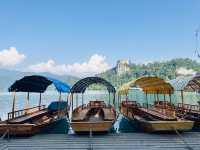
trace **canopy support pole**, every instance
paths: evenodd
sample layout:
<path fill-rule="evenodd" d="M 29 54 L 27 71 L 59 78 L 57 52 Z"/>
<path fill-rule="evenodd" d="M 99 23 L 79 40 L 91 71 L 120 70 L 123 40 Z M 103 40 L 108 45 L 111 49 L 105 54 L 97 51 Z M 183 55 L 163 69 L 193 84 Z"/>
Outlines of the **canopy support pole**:
<path fill-rule="evenodd" d="M 166 97 L 164 93 L 164 105 L 165 103 L 164 108 L 167 108 L 166 101 Z M 164 111 L 164 110 L 163 109 L 163 111 Z"/>
<path fill-rule="evenodd" d="M 145 95 L 147 95 L 144 97 L 146 97 L 147 109 L 149 108 L 148 103 L 148 102 L 147 91 Z"/>
<path fill-rule="evenodd" d="M 126 95 L 126 102 L 128 102 L 128 92 Z M 128 117 L 128 111 L 129 111 L 127 106 L 126 109 L 126 113 Z"/>
<path fill-rule="evenodd" d="M 157 100 L 159 103 L 159 96 L 157 91 Z"/>
<path fill-rule="evenodd" d="M 78 106 L 78 92 L 76 95 L 76 109 Z"/>
<path fill-rule="evenodd" d="M 181 90 L 181 94 L 182 106 L 182 112 L 184 112 L 184 99 L 183 90 Z"/>
<path fill-rule="evenodd" d="M 12 111 L 12 120 L 14 117 L 15 106 L 16 98 L 16 91 L 14 91 L 13 94 L 13 98 Z"/>
<path fill-rule="evenodd" d="M 110 104 L 110 91 L 109 93 L 109 106 Z"/>
<path fill-rule="evenodd" d="M 83 108 L 84 103 L 83 105 L 83 103 L 84 99 L 83 94 L 82 92 L 82 110 Z"/>
<path fill-rule="evenodd" d="M 72 112 L 73 110 L 73 94 L 71 95 L 72 97 L 71 96 L 72 107 Z"/>
<path fill-rule="evenodd" d="M 69 95 L 71 94 L 67 93 L 66 97 L 67 95 L 66 99 L 66 103 L 67 107 L 66 105 L 66 112 L 68 113 L 66 113 L 68 120 L 69 118 L 69 113 L 70 107 L 68 103 L 69 103 Z"/>
<path fill-rule="evenodd" d="M 172 104 L 172 99 L 170 91 L 169 94 L 170 104 Z"/>
<path fill-rule="evenodd" d="M 115 109 L 115 91 L 113 94 L 113 103 Z"/>
<path fill-rule="evenodd" d="M 59 96 L 58 107 L 58 116 L 60 116 L 61 109 L 60 111 L 61 107 L 61 102 L 60 104 L 61 100 L 61 95 L 62 97 L 61 92 L 59 92 Z"/>
<path fill-rule="evenodd" d="M 29 108 L 29 96 L 30 98 L 29 93 L 28 91 L 27 96 L 27 101 L 26 108 Z"/>
<path fill-rule="evenodd" d="M 157 101 L 155 92 L 154 95 L 154 101 Z"/>
<path fill-rule="evenodd" d="M 68 108 L 68 104 L 69 94 L 67 94 L 67 106 Z"/>
<path fill-rule="evenodd" d="M 127 103 L 128 100 L 128 94 L 126 94 L 126 98 L 125 99 Z"/>
<path fill-rule="evenodd" d="M 118 106 L 119 108 L 119 95 L 117 95 L 117 100 Z"/>
<path fill-rule="evenodd" d="M 62 96 L 60 91 L 59 94 L 59 103 L 61 100 L 61 96 Z"/>
<path fill-rule="evenodd" d="M 40 91 L 39 103 L 39 110 L 41 110 L 41 93 Z"/>

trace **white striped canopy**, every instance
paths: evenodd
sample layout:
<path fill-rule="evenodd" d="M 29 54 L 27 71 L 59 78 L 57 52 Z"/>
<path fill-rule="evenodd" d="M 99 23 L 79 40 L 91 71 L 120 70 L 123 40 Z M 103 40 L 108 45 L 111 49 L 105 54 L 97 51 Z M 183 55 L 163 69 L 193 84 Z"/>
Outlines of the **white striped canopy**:
<path fill-rule="evenodd" d="M 170 80 L 169 82 L 173 87 L 175 91 L 184 91 L 191 92 L 200 91 L 200 75 L 193 75 L 195 76 L 179 77 L 173 80 Z"/>

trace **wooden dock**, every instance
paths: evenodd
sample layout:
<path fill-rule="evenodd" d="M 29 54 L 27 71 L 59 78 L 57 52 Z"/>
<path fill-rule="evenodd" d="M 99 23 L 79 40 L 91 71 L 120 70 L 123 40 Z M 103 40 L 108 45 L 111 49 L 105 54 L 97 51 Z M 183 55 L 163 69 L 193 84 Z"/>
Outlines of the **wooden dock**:
<path fill-rule="evenodd" d="M 80 136 L 76 135 L 56 134 L 49 134 L 37 135 L 32 137 L 9 139 L 11 140 L 1 140 L 0 146 L 0 150 L 60 150 L 100 150 L 128 150 L 132 149 L 139 150 L 193 150 L 200 150 L 200 132 L 187 132 L 189 133 L 184 133 L 180 135 L 174 134 L 157 134 L 135 133 L 122 133 L 118 134 L 98 135 L 93 136 L 92 138 L 86 135 L 82 135 Z"/>

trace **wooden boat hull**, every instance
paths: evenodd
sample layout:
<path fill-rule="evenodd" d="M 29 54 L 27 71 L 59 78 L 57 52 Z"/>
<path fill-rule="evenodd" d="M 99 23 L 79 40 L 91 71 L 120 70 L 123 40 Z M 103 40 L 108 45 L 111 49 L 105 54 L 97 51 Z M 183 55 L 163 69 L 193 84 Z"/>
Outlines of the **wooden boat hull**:
<path fill-rule="evenodd" d="M 133 127 L 137 127 L 140 130 L 146 132 L 168 132 L 177 130 L 178 131 L 188 131 L 192 130 L 193 126 L 194 126 L 194 122 L 192 121 L 187 120 L 171 121 L 149 121 L 145 120 L 142 118 L 138 116 L 134 116 L 134 118 L 127 116 L 126 112 L 125 114 L 122 115 L 129 120 L 133 125 L 136 125 Z"/>
<path fill-rule="evenodd" d="M 114 121 L 102 121 L 100 122 L 71 122 L 71 126 L 75 132 L 91 132 L 89 131 L 96 132 L 107 132 L 112 128 L 113 122 Z"/>
<path fill-rule="evenodd" d="M 2 135 L 6 133 L 6 132 L 10 135 L 32 135 L 37 133 L 38 129 L 37 129 L 35 124 L 0 124 L 0 134 Z"/>
<path fill-rule="evenodd" d="M 67 117 L 63 118 L 62 118 L 52 122 L 47 125 L 43 127 L 40 133 L 60 134 L 67 134 L 69 131 L 69 125 L 70 127 L 69 121 Z"/>
<path fill-rule="evenodd" d="M 53 125 L 58 124 L 64 120 L 66 120 L 66 118 L 60 118 L 62 119 L 52 121 L 52 122 L 43 123 L 38 125 L 34 124 L 25 123 L 23 124 L 12 124 L 0 123 L 0 135 L 3 135 L 6 131 L 9 135 L 18 136 L 28 136 L 33 135 L 38 133 L 42 133 L 46 132 L 45 133 L 50 130 L 51 129 L 49 129 L 51 125 Z"/>
<path fill-rule="evenodd" d="M 144 118 L 140 115 L 137 114 L 147 114 L 151 112 L 146 112 L 145 109 L 135 107 L 135 108 L 128 106 L 121 105 L 120 110 L 124 117 L 128 118 L 132 123 L 136 124 L 136 127 L 140 130 L 144 131 L 145 132 L 162 132 L 179 131 L 187 131 L 192 130 L 192 129 L 194 125 L 194 121 L 186 120 L 159 120 L 161 119 L 149 120 Z M 139 111 L 136 111 L 137 110 Z"/>
<path fill-rule="evenodd" d="M 149 121 L 145 120 L 135 117 L 135 119 L 134 119 L 137 123 L 139 128 L 146 132 L 165 132 L 182 131 L 187 131 L 192 130 L 194 123 L 193 121 L 184 120 L 172 121 Z"/>
<path fill-rule="evenodd" d="M 200 126 L 200 117 L 198 116 L 199 117 L 194 117 L 198 115 L 187 113 L 189 114 L 179 114 L 179 116 L 185 119 L 192 121 L 194 121 L 194 126 Z"/>
<path fill-rule="evenodd" d="M 106 105 L 104 101 L 91 101 L 86 105 L 88 106 L 84 105 L 80 106 L 73 110 L 72 114 L 71 125 L 72 129 L 76 132 L 107 132 L 111 129 L 114 122 L 115 122 L 116 116 L 116 112 L 114 108 L 114 107 Z"/>
<path fill-rule="evenodd" d="M 177 107 L 176 108 L 176 112 L 179 117 L 184 118 L 188 120 L 194 121 L 194 126 L 196 127 L 200 126 L 200 109 L 199 105 L 194 105 L 186 104 L 182 105 L 182 103 L 179 103 Z M 185 107 L 182 107 L 183 106 Z"/>

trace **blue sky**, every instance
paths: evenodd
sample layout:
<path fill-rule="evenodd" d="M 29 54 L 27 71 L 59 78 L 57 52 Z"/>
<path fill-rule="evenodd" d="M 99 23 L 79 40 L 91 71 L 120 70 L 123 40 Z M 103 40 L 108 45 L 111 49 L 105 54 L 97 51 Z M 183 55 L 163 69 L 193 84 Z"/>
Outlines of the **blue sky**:
<path fill-rule="evenodd" d="M 108 0 L 57 0 L 7 0 L 0 2 L 0 51 L 14 46 L 18 52 L 26 56 L 22 63 L 11 67 L 25 69 L 29 65 L 44 63 L 52 59 L 59 67 L 65 64 L 83 63 L 89 61 L 90 57 L 96 54 L 101 55 L 106 57 L 105 62 L 112 67 L 118 59 L 129 59 L 133 62 L 146 62 L 156 60 L 164 60 L 179 57 L 188 57 L 196 59 L 194 55 L 195 45 L 194 33 L 200 24 L 200 0 Z"/>

